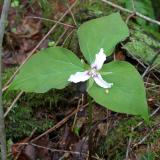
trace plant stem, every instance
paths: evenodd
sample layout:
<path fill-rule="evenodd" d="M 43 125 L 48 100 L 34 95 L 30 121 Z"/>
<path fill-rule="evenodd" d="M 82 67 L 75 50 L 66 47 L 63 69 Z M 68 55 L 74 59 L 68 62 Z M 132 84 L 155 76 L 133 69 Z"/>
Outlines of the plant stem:
<path fill-rule="evenodd" d="M 89 129 L 89 133 L 90 133 L 89 136 L 88 144 L 89 150 L 89 160 L 93 159 L 92 158 L 92 149 L 93 151 L 92 142 L 92 136 L 93 138 L 92 132 L 90 132 L 90 131 L 92 127 L 92 120 L 93 116 L 92 118 L 93 111 L 92 100 L 90 96 L 88 94 L 88 101 L 89 105 L 88 110 L 88 115 Z"/>
<path fill-rule="evenodd" d="M 6 160 L 7 159 L 6 142 L 5 126 L 4 121 L 4 113 L 2 103 L 2 79 L 0 79 L 0 134 L 1 150 L 1 158 L 2 160 Z M 5 26 L 8 14 L 8 12 L 10 4 L 10 0 L 4 0 L 3 8 L 2 10 L 0 22 L 0 78 L 2 78 L 2 68 L 1 70 L 2 64 L 2 44 L 5 30 Z"/>
<path fill-rule="evenodd" d="M 88 96 L 88 101 L 89 105 L 88 110 L 88 117 L 89 127 L 89 131 L 91 129 L 92 125 L 92 117 L 93 111 L 92 100 L 90 96 Z"/>

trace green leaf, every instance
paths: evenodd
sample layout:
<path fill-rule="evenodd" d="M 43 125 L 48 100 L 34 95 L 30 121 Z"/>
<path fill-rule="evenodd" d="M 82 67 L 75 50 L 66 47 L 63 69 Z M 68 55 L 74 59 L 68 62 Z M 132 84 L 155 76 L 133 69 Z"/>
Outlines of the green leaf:
<path fill-rule="evenodd" d="M 78 71 L 84 71 L 83 66 L 79 59 L 75 56 L 75 54 L 68 50 L 60 47 L 54 47 L 56 48 L 51 48 L 45 49 L 34 55 L 31 58 L 23 67 L 13 82 L 10 87 L 12 89 L 19 89 L 28 92 L 33 92 L 42 93 L 47 91 L 52 88 L 61 89 L 65 87 L 68 83 L 68 79 L 70 75 L 75 73 Z"/>
<path fill-rule="evenodd" d="M 78 30 L 78 34 L 81 51 L 83 52 L 84 56 L 86 59 L 90 64 L 94 61 L 95 57 L 95 56 L 99 51 L 102 47 L 104 49 L 107 56 L 111 55 L 112 52 L 116 44 L 124 39 L 129 36 L 129 32 L 127 26 L 123 21 L 119 13 L 115 13 L 108 16 L 91 20 L 81 25 Z"/>
<path fill-rule="evenodd" d="M 112 74 L 104 75 L 103 77 L 106 82 L 113 83 L 113 85 L 111 89 L 106 90 L 98 86 L 94 83 L 92 87 L 88 92 L 91 97 L 93 97 L 96 102 L 101 105 L 116 112 L 138 115 L 142 116 L 145 120 L 148 120 L 148 110 L 145 90 L 142 78 L 141 77 L 137 70 L 130 64 L 126 62 L 118 61 L 117 61 L 106 64 L 102 69 L 103 72 L 112 72 Z"/>

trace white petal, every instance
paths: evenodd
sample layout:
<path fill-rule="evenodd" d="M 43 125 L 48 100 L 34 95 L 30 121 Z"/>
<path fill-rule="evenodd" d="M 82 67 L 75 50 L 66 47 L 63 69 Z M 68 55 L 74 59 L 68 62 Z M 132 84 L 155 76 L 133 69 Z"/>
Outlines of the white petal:
<path fill-rule="evenodd" d="M 86 72 L 76 72 L 76 73 L 71 75 L 68 80 L 68 81 L 76 83 L 81 82 L 83 82 L 89 79 L 90 78 L 90 74 L 89 76 L 88 71 L 84 71 Z"/>
<path fill-rule="evenodd" d="M 101 69 L 106 59 L 106 54 L 105 56 L 104 50 L 102 47 L 99 52 L 99 53 L 96 54 L 96 56 L 95 60 L 92 64 L 91 67 L 96 69 L 99 70 Z"/>
<path fill-rule="evenodd" d="M 92 78 L 95 80 L 96 84 L 100 86 L 101 87 L 106 89 L 107 88 L 111 88 L 113 84 L 114 83 L 109 83 L 104 80 L 103 79 L 100 74 L 96 74 L 98 75 Z"/>

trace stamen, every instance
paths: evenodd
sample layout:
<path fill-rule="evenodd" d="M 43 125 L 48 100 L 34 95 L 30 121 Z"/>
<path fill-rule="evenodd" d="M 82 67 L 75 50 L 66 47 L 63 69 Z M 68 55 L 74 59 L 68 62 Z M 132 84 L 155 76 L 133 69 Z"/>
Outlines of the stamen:
<path fill-rule="evenodd" d="M 97 66 L 95 64 L 92 68 L 92 69 L 97 70 Z"/>
<path fill-rule="evenodd" d="M 90 76 L 91 76 L 90 73 L 90 72 L 89 70 L 86 74 Z"/>

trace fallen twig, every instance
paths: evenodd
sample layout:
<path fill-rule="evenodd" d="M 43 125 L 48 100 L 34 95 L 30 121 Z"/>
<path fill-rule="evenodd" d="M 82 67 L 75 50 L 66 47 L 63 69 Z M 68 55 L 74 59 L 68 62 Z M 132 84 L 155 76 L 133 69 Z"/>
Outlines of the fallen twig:
<path fill-rule="evenodd" d="M 77 26 L 78 26 L 74 15 L 72 11 L 73 10 L 71 10 L 69 5 L 67 5 L 68 8 L 72 17 L 73 21 L 76 27 Z"/>
<path fill-rule="evenodd" d="M 25 145 L 20 145 L 20 146 L 18 146 L 18 150 L 20 148 L 20 150 L 16 157 L 15 157 L 15 160 L 17 160 L 21 154 L 23 150 L 25 148 Z M 28 137 L 28 141 L 30 141 L 30 140 L 34 134 L 37 128 L 34 128 L 34 130 L 31 132 L 30 136 Z M 21 147 L 21 148 L 20 147 Z"/>
<path fill-rule="evenodd" d="M 55 25 L 53 25 L 53 26 L 48 32 L 41 40 L 34 49 L 30 52 L 28 56 L 22 63 L 18 68 L 13 74 L 11 77 L 4 86 L 5 86 L 5 87 L 9 85 L 16 75 L 20 70 L 23 66 L 33 54 L 34 52 L 35 54 L 35 52 L 40 46 L 44 41 L 54 30 L 57 26 L 59 21 L 60 23 L 64 18 L 76 4 L 77 2 L 77 0 L 75 2 L 75 3 L 72 4 L 70 8 L 71 9 L 68 9 L 58 21 L 58 23 L 57 21 Z"/>
<path fill-rule="evenodd" d="M 67 27 L 64 31 L 59 37 L 56 43 L 54 44 L 57 45 L 58 45 L 60 41 L 64 36 L 67 32 L 68 30 L 68 29 Z"/>
<path fill-rule="evenodd" d="M 88 106 L 88 103 L 79 108 L 77 108 L 71 113 L 59 122 L 54 126 L 42 134 L 32 140 L 31 142 L 33 142 L 37 140 L 47 134 L 48 134 L 52 132 L 63 125 L 64 124 L 74 115 L 79 111 L 83 109 L 87 106 Z"/>
<path fill-rule="evenodd" d="M 7 88 L 8 90 L 9 85 L 9 84 L 13 79 L 15 76 L 27 61 L 38 48 L 49 35 L 51 34 L 58 24 L 59 23 L 56 23 L 42 39 L 38 44 L 32 51 L 24 61 L 14 73 L 6 84 L 4 88 L 5 88 L 4 92 Z M 23 91 L 21 91 L 16 97 L 9 108 L 8 109 L 5 114 L 5 118 L 6 117 L 17 101 L 21 96 L 23 93 Z M 68 14 L 69 10 L 67 10 L 59 20 L 59 22 Z M 71 9 L 75 6 L 77 1 L 69 8 Z M 6 87 L 7 85 L 8 87 Z"/>
<path fill-rule="evenodd" d="M 137 12 L 133 11 L 129 10 L 130 9 L 123 8 L 123 7 L 116 4 L 107 0 L 100 0 L 102 1 L 113 7 L 118 9 L 122 11 L 127 13 L 132 14 L 134 13 L 136 17 L 137 16 L 145 20 L 155 24 L 160 25 L 160 21 L 155 20 L 149 17 L 145 16 L 142 14 L 136 11 Z"/>
<path fill-rule="evenodd" d="M 70 24 L 65 23 L 55 20 L 45 18 L 41 17 L 31 16 L 27 16 L 27 18 L 33 19 L 37 19 L 47 21 L 53 22 L 64 26 L 72 28 L 76 28 L 77 27 Z"/>
<path fill-rule="evenodd" d="M 35 147 L 40 148 L 51 151 L 52 152 L 66 153 L 80 155 L 84 155 L 88 157 L 89 155 L 87 153 L 79 152 L 74 151 L 66 150 L 55 149 L 43 146 L 35 144 L 36 143 L 18 143 L 15 145 L 26 145 L 24 146 L 29 145 L 31 145 Z M 92 156 L 92 158 L 98 160 L 103 160 L 94 156 Z"/>
<path fill-rule="evenodd" d="M 0 139 L 1 153 L 1 158 L 2 160 L 6 160 L 7 158 L 6 141 L 5 127 L 4 118 L 4 113 L 2 103 L 2 79 L 0 79 Z M 2 77 L 2 68 L 1 70 L 2 62 L 2 55 L 3 51 L 2 51 L 3 49 L 2 44 L 4 36 L 5 29 L 8 13 L 10 4 L 10 0 L 5 0 L 3 6 L 1 14 L 0 25 L 0 78 Z"/>
<path fill-rule="evenodd" d="M 71 31 L 67 36 L 63 42 L 61 46 L 63 47 L 68 39 L 74 32 L 76 30 L 71 30 Z"/>
<path fill-rule="evenodd" d="M 21 91 L 16 97 L 10 106 L 7 110 L 4 115 L 5 118 L 14 106 L 23 93 L 23 91 Z"/>
<path fill-rule="evenodd" d="M 160 50 L 158 50 L 158 51 L 155 55 L 151 61 L 149 65 L 146 69 L 142 76 L 144 78 L 147 73 L 149 72 L 153 64 L 160 54 Z"/>
<path fill-rule="evenodd" d="M 126 159 L 124 160 L 128 160 L 129 153 L 131 149 L 132 136 L 130 136 L 127 147 L 126 155 Z M 160 105 L 158 104 L 155 105 L 158 107 L 158 108 L 151 113 L 150 117 L 153 117 L 160 109 Z M 139 122 L 136 126 L 131 128 L 131 132 L 132 134 L 134 130 L 138 127 L 143 124 L 143 121 Z M 148 136 L 149 138 L 150 133 L 146 135 L 138 144 L 142 143 L 143 142 L 147 139 Z"/>

